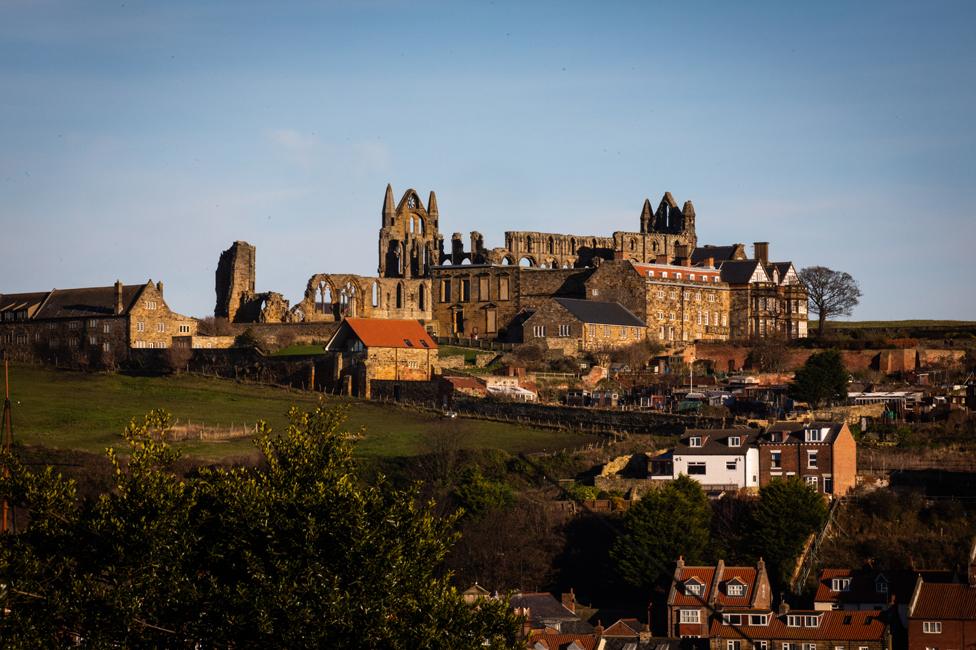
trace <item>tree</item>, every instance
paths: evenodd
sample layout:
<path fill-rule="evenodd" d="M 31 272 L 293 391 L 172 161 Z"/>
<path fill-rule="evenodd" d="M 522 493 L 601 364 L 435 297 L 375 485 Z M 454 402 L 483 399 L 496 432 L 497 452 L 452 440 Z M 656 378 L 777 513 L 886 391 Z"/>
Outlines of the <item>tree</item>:
<path fill-rule="evenodd" d="M 844 365 L 839 352 L 835 350 L 828 350 L 811 355 L 800 369 L 795 373 L 794 380 L 790 385 L 788 391 L 789 396 L 793 399 L 806 402 L 815 407 L 827 402 L 831 402 L 846 399 L 849 374 Z"/>
<path fill-rule="evenodd" d="M 518 623 L 502 600 L 487 600 L 467 607 L 440 567 L 453 540 L 453 518 L 435 518 L 429 505 L 417 502 L 415 489 L 398 490 L 381 478 L 373 485 L 363 485 L 357 474 L 342 411 L 318 408 L 308 413 L 292 409 L 290 427 L 275 437 L 265 425 L 257 441 L 265 459 L 263 468 L 207 468 L 186 479 L 168 470 L 179 454 L 161 441 L 170 420 L 157 411 L 126 428 L 127 461 L 108 450 L 116 478 L 113 490 L 92 503 L 79 502 L 73 484 L 48 469 L 34 471 L 9 454 L 1 460 L 9 471 L 0 478 L 0 494 L 30 513 L 27 529 L 0 537 L 0 580 L 5 586 L 0 635 L 7 647 L 63 647 L 77 642 L 87 647 L 171 647 L 420 648 L 515 647 Z"/>
<path fill-rule="evenodd" d="M 682 474 L 678 479 L 660 488 L 651 490 L 629 509 L 624 519 L 622 533 L 615 541 L 610 552 L 611 560 L 621 578 L 631 585 L 642 590 L 649 590 L 672 572 L 677 558 L 682 555 L 689 564 L 702 562 L 709 543 L 711 507 L 700 483 Z"/>
<path fill-rule="evenodd" d="M 862 294 L 855 280 L 850 274 L 820 266 L 803 268 L 798 275 L 807 289 L 812 311 L 818 315 L 818 337 L 822 336 L 825 321 L 830 317 L 851 315 L 852 309 L 857 305 Z"/>
<path fill-rule="evenodd" d="M 828 511 L 825 498 L 798 477 L 793 476 L 786 479 L 775 479 L 760 489 L 760 498 L 753 515 L 752 536 L 756 555 L 763 557 L 770 567 L 771 574 L 783 583 L 788 582 L 796 561 L 808 537 L 821 529 L 825 523 Z"/>

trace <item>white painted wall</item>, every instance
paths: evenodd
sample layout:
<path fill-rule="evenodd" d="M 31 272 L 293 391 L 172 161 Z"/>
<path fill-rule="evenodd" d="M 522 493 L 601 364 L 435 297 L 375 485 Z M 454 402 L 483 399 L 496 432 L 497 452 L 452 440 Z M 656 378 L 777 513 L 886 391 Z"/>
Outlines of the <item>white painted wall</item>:
<path fill-rule="evenodd" d="M 685 474 L 705 485 L 735 485 L 740 488 L 749 487 L 758 487 L 759 467 L 759 454 L 757 448 L 741 447 L 741 454 L 711 455 L 675 455 L 673 461 L 673 478 L 677 478 L 681 474 Z M 699 463 L 703 461 L 706 465 L 706 475 L 695 475 L 689 474 L 688 467 L 689 463 Z M 735 469 L 729 469 L 726 463 L 735 461 Z"/>

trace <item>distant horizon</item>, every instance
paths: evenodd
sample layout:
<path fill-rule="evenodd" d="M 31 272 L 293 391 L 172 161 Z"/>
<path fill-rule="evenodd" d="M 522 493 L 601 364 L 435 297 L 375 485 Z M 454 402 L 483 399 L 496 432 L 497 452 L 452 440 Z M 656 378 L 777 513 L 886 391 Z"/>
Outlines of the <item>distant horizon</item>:
<path fill-rule="evenodd" d="M 257 291 L 279 291 L 294 305 L 315 273 L 374 275 L 383 191 L 390 182 L 398 199 L 408 187 L 437 193 L 443 233 L 481 231 L 489 247 L 502 246 L 505 229 L 607 235 L 616 230 L 636 230 L 644 198 L 656 205 L 665 191 L 696 206 L 699 244 L 770 242 L 770 258 L 849 272 L 864 292 L 851 320 L 976 319 L 976 293 L 970 261 L 976 238 L 976 40 L 971 36 L 976 4 L 955 0 L 926 4 L 904 0 L 805 4 L 765 2 L 692 6 L 626 2 L 598 6 L 572 1 L 457 3 L 430 0 L 267 4 L 256 2 L 29 2 L 18 0 L 0 5 L 0 226 L 10 242 L 0 259 L 0 293 L 100 285 L 139 278 L 163 281 L 174 310 L 203 317 L 214 311 L 214 274 L 219 253 L 238 239 L 257 247 Z"/>

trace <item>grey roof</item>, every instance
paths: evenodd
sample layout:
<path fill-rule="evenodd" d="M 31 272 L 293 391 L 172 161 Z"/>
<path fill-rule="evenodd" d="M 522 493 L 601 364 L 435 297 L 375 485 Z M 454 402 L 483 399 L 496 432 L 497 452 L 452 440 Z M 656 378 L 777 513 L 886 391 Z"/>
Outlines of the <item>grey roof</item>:
<path fill-rule="evenodd" d="M 19 294 L 7 294 L 0 297 L 0 309 L 18 309 L 17 305 L 36 304 L 43 303 L 34 315 L 32 319 L 56 319 L 85 318 L 115 315 L 116 298 L 114 285 L 103 287 L 68 289 L 54 289 L 48 292 L 42 292 Z M 123 285 L 122 292 L 123 313 L 127 313 L 131 308 L 146 285 Z"/>
<path fill-rule="evenodd" d="M 579 620 L 578 616 L 566 607 L 550 593 L 545 592 L 541 593 L 520 593 L 510 596 L 510 607 L 515 608 L 529 608 L 531 620 L 541 619 L 570 621 Z"/>
<path fill-rule="evenodd" d="M 19 311 L 40 304 L 50 292 L 43 292 L 22 293 L 12 294 L 0 294 L 0 312 L 9 311 Z"/>
<path fill-rule="evenodd" d="M 758 438 L 759 433 L 756 429 L 740 428 L 738 429 L 689 429 L 683 434 L 674 450 L 674 454 L 687 455 L 727 455 L 740 456 L 745 454 L 748 449 Z M 703 438 L 702 447 L 691 447 L 688 439 L 694 436 Z M 729 438 L 734 436 L 740 438 L 740 446 L 731 448 L 728 443 Z"/>
<path fill-rule="evenodd" d="M 756 268 L 761 263 L 757 260 L 753 259 L 747 260 L 728 260 L 720 263 L 720 272 L 721 280 L 730 284 L 748 284 Z"/>
<path fill-rule="evenodd" d="M 692 254 L 691 260 L 693 264 L 700 264 L 708 258 L 713 258 L 716 264 L 721 262 L 735 259 L 734 256 L 740 245 L 717 246 L 708 245 L 695 248 Z"/>
<path fill-rule="evenodd" d="M 805 441 L 804 431 L 808 429 L 829 429 L 820 442 L 832 443 L 843 427 L 843 423 L 835 422 L 776 422 L 768 427 L 763 435 L 759 437 L 758 442 L 772 442 L 771 433 L 785 433 L 784 440 L 775 442 L 777 444 L 799 444 Z"/>
<path fill-rule="evenodd" d="M 555 298 L 554 300 L 566 309 L 583 323 L 646 327 L 645 323 L 628 309 L 616 302 L 608 302 L 563 298 Z"/>

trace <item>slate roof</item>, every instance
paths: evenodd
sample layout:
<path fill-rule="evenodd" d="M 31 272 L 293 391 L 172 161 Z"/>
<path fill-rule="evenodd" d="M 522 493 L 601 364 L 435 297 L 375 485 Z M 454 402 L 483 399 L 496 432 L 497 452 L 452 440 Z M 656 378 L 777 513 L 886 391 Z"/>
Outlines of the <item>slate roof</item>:
<path fill-rule="evenodd" d="M 745 455 L 749 447 L 755 442 L 759 435 L 758 430 L 745 428 L 743 429 L 732 429 L 686 430 L 684 435 L 679 440 L 674 450 L 674 454 L 687 455 L 733 455 L 738 456 Z M 702 447 L 691 447 L 688 440 L 692 437 L 702 437 Z M 734 436 L 740 438 L 740 445 L 736 447 L 729 447 L 728 439 Z"/>
<path fill-rule="evenodd" d="M 573 646 L 574 643 L 585 650 L 593 650 L 596 646 L 596 637 L 592 634 L 564 634 L 542 633 L 529 636 L 528 648 L 535 648 L 541 646 L 549 650 L 565 650 Z"/>
<path fill-rule="evenodd" d="M 772 616 L 769 625 L 763 626 L 725 624 L 719 619 L 713 620 L 710 629 L 710 636 L 721 638 L 732 638 L 800 640 L 819 641 L 843 640 L 856 641 L 877 641 L 883 638 L 887 629 L 887 624 L 877 611 L 832 610 L 828 611 L 792 610 L 789 615 L 811 616 L 821 615 L 820 624 L 816 627 L 791 627 L 787 625 L 786 615 Z"/>
<path fill-rule="evenodd" d="M 805 438 L 804 431 L 808 429 L 829 429 L 818 442 L 833 443 L 843 427 L 843 423 L 833 422 L 812 422 L 808 423 L 798 422 L 776 422 L 768 427 L 764 433 L 758 437 L 757 442 L 773 444 L 805 444 Z M 774 443 L 772 433 L 784 433 L 783 439 Z"/>
<path fill-rule="evenodd" d="M 770 262 L 767 266 L 767 271 L 772 279 L 772 269 L 777 269 L 779 276 L 779 280 L 781 283 L 792 266 L 792 262 L 786 261 L 788 262 Z"/>
<path fill-rule="evenodd" d="M 622 637 L 633 638 L 638 636 L 641 629 L 643 627 L 639 620 L 635 618 L 625 618 L 619 620 L 604 630 L 603 637 Z"/>
<path fill-rule="evenodd" d="M 853 569 L 845 568 L 837 569 L 829 568 L 821 571 L 818 580 L 818 586 L 814 600 L 823 603 L 856 604 L 867 604 L 888 603 L 893 599 L 895 603 L 906 604 L 911 600 L 916 584 L 917 578 L 921 576 L 926 583 L 948 583 L 954 580 L 954 573 L 950 571 L 934 570 L 930 571 L 905 569 L 901 570 Z M 833 582 L 834 578 L 849 578 L 851 582 L 847 591 L 833 591 Z M 887 593 L 877 592 L 877 578 L 882 575 L 887 580 L 888 586 Z"/>
<path fill-rule="evenodd" d="M 910 615 L 912 619 L 945 620 L 959 620 L 976 621 L 976 588 L 971 587 L 967 584 L 931 584 L 922 582 L 918 596 Z"/>
<path fill-rule="evenodd" d="M 51 291 L 14 294 L 3 294 L 0 298 L 0 311 L 18 311 L 32 306 L 41 305 L 31 319 L 62 319 L 85 318 L 116 315 L 116 298 L 114 285 L 100 287 L 61 289 L 52 289 Z M 146 284 L 123 285 L 123 314 L 127 313 L 134 305 Z"/>
<path fill-rule="evenodd" d="M 748 284 L 750 281 L 757 267 L 762 268 L 759 260 L 751 259 L 745 260 L 730 260 L 724 261 L 719 264 L 721 280 L 730 284 Z"/>
<path fill-rule="evenodd" d="M 510 606 L 514 609 L 530 608 L 530 621 L 554 620 L 567 621 L 579 620 L 579 617 L 548 592 L 537 592 L 533 593 L 521 593 L 512 595 L 510 599 Z"/>
<path fill-rule="evenodd" d="M 575 317 L 583 323 L 645 327 L 647 326 L 642 320 L 622 305 L 616 302 L 608 302 L 563 298 L 554 298 L 555 301 L 566 309 Z"/>
<path fill-rule="evenodd" d="M 709 245 L 695 248 L 691 257 L 692 264 L 699 264 L 712 257 L 717 265 L 723 261 L 733 260 L 735 253 L 738 248 L 738 245 L 714 246 Z"/>
<path fill-rule="evenodd" d="M 684 640 L 680 639 L 658 638 L 652 638 L 641 641 L 631 638 L 613 638 L 603 637 L 603 643 L 602 650 L 679 650 L 682 646 Z"/>
<path fill-rule="evenodd" d="M 383 347 L 409 349 L 427 349 L 436 350 L 438 346 L 418 320 L 346 318 L 343 322 L 367 348 L 372 347 Z M 333 338 L 339 334 L 338 330 Z"/>

